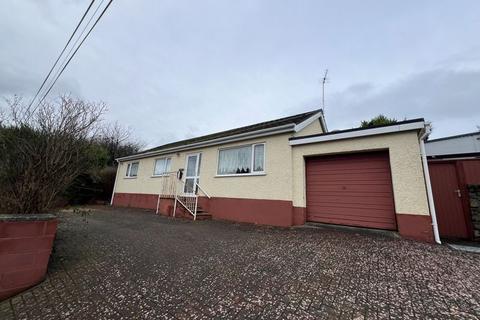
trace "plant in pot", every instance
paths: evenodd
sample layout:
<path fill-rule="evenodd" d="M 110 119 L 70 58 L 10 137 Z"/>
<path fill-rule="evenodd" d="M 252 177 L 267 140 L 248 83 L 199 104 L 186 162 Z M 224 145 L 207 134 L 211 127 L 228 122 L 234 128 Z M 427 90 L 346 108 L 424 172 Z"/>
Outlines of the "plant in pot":
<path fill-rule="evenodd" d="M 38 283 L 44 279 L 57 228 L 57 217 L 51 212 L 58 198 L 78 176 L 99 165 L 101 151 L 95 141 L 101 117 L 105 110 L 104 104 L 84 102 L 65 95 L 53 101 L 44 102 L 36 107 L 29 107 L 23 104 L 21 99 L 17 97 L 7 101 L 7 107 L 0 110 L 0 301 Z"/>

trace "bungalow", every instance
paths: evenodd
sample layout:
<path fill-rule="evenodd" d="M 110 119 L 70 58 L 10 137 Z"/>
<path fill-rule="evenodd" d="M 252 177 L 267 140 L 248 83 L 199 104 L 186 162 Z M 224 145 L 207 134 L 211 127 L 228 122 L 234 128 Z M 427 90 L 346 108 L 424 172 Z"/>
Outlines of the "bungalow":
<path fill-rule="evenodd" d="M 168 144 L 117 159 L 119 164 L 111 202 L 112 206 L 124 206 L 151 209 L 160 214 L 189 216 L 194 219 L 209 218 L 287 227 L 312 222 L 394 230 L 404 237 L 431 242 L 439 241 L 424 148 L 424 143 L 430 128 L 423 119 L 408 120 L 389 125 L 328 132 L 322 109 Z"/>

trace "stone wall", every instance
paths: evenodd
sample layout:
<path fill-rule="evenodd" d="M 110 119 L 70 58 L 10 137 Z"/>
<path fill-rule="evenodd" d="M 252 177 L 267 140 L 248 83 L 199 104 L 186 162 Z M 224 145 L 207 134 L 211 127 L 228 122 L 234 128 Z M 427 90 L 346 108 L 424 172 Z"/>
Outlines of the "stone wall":
<path fill-rule="evenodd" d="M 475 240 L 480 240 L 480 185 L 469 185 L 468 187 L 469 191 L 470 203 L 470 210 L 471 212 L 474 231 L 474 234 Z"/>

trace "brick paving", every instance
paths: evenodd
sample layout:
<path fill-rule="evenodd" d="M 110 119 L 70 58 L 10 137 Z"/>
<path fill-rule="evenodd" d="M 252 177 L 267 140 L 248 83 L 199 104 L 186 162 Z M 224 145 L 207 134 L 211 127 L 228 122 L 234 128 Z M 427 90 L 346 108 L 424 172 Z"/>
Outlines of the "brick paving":
<path fill-rule="evenodd" d="M 371 234 L 310 228 L 279 229 L 214 221 L 187 221 L 157 216 L 151 213 L 138 210 L 99 208 L 91 215 L 86 223 L 77 215 L 63 213 L 55 244 L 55 249 L 46 280 L 37 286 L 0 304 L 0 319 L 258 319 L 480 319 L 480 255 L 455 251 L 445 246 L 438 246 Z"/>

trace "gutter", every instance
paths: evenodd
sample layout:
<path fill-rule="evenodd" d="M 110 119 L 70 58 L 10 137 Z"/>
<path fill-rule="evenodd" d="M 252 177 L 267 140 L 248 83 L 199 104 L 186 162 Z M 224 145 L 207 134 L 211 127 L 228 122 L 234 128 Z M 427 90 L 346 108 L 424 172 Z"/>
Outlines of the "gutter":
<path fill-rule="evenodd" d="M 419 120 L 417 121 L 400 123 L 398 124 L 379 127 L 370 128 L 366 129 L 353 129 L 336 132 L 334 131 L 323 134 L 307 136 L 295 137 L 289 139 L 289 143 L 291 146 L 322 142 L 356 138 L 363 137 L 385 134 L 396 133 L 405 131 L 418 130 L 422 129 L 426 126 L 423 120 Z"/>
<path fill-rule="evenodd" d="M 114 184 L 113 188 L 112 193 L 110 204 L 111 206 L 113 205 L 114 197 L 117 181 L 118 176 L 119 172 L 120 163 L 117 160 L 117 168 L 115 178 Z"/>
<path fill-rule="evenodd" d="M 424 175 L 427 189 L 427 196 L 429 204 L 433 230 L 435 241 L 437 244 L 441 244 L 439 233 L 437 220 L 434 202 L 432 189 L 429 171 L 428 167 L 428 163 L 425 148 L 425 141 L 428 137 L 431 132 L 431 125 L 427 123 L 424 129 L 422 134 L 419 139 L 420 143 L 421 154 L 423 166 Z"/>
<path fill-rule="evenodd" d="M 248 132 L 230 136 L 218 138 L 210 140 L 199 142 L 181 146 L 147 152 L 115 159 L 118 162 L 144 158 L 159 155 L 182 151 L 203 147 L 231 142 L 239 141 L 247 139 L 261 137 L 276 134 L 291 132 L 295 130 L 295 124 L 292 123 L 272 128 L 263 129 L 252 132 Z"/>

